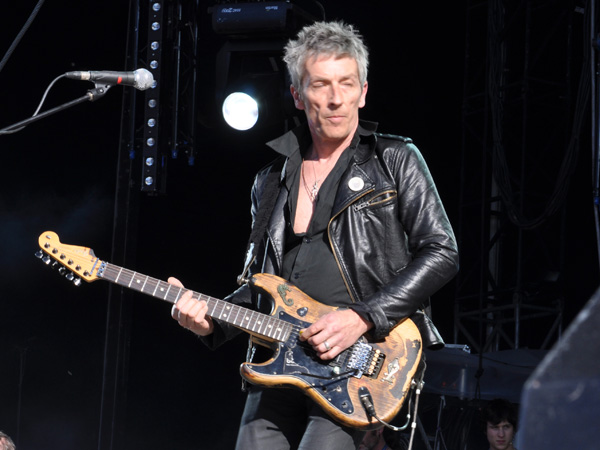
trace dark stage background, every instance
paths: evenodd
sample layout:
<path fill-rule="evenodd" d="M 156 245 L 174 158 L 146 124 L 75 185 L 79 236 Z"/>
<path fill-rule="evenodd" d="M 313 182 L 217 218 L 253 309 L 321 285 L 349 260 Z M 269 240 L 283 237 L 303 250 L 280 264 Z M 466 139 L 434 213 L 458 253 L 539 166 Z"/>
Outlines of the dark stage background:
<path fill-rule="evenodd" d="M 16 134 L 0 136 L 3 174 L 0 178 L 1 283 L 0 296 L 0 429 L 14 437 L 20 450 L 99 448 L 105 393 L 103 386 L 109 285 L 101 281 L 77 288 L 35 258 L 38 236 L 47 229 L 57 232 L 63 243 L 92 247 L 101 260 L 111 259 L 123 94 L 127 87 L 115 87 L 95 103 L 87 102 L 37 122 Z M 323 2 L 328 19 L 342 19 L 358 26 L 371 50 L 370 86 L 362 117 L 380 122 L 379 131 L 411 136 L 428 161 L 452 223 L 458 222 L 462 84 L 465 53 L 465 4 L 461 2 L 369 2 L 334 0 Z M 254 173 L 274 156 L 261 143 L 273 137 L 259 133 L 225 133 L 221 128 L 199 128 L 195 166 L 183 157 L 169 161 L 166 195 L 139 194 L 139 218 L 131 231 L 138 242 L 132 244 L 136 270 L 163 280 L 175 274 L 190 288 L 220 298 L 235 289 L 249 230 L 249 192 Z M 137 293 L 130 298 L 130 329 L 125 347 L 129 352 L 119 373 L 126 392 L 115 423 L 121 448 L 130 449 L 232 449 L 243 402 L 238 367 L 244 357 L 246 341 L 242 338 L 213 353 L 171 319 L 169 305 Z M 0 128 L 30 117 L 51 80 L 69 70 L 125 70 L 129 4 L 124 1 L 87 2 L 69 0 L 45 3 L 0 75 Z M 590 148 L 584 144 L 570 192 L 566 242 L 569 263 L 565 279 L 569 291 L 564 322 L 568 325 L 599 284 L 591 196 Z M 0 54 L 4 55 L 37 3 L 31 0 L 5 4 L 0 27 Z M 452 341 L 454 289 L 452 282 L 433 298 L 434 316 L 446 340 Z M 44 110 L 82 96 L 92 85 L 87 82 L 63 79 L 50 91 Z M 199 44 L 208 53 L 216 51 L 209 29 L 202 29 Z M 201 2 L 201 15 L 212 2 Z M 199 67 L 199 71 L 213 71 L 213 67 Z"/>

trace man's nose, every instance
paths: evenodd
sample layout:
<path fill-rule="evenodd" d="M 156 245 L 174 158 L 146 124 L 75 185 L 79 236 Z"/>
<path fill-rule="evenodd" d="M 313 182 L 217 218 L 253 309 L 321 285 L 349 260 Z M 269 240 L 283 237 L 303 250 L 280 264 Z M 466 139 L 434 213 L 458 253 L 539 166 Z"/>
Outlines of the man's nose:
<path fill-rule="evenodd" d="M 332 104 L 339 105 L 342 101 L 341 91 L 340 87 L 334 84 L 331 85 L 329 102 Z"/>

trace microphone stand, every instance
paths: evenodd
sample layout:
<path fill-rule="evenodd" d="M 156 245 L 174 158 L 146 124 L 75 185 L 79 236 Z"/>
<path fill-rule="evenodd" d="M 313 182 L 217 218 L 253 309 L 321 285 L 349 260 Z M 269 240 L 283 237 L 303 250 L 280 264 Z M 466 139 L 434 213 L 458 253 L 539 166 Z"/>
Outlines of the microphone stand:
<path fill-rule="evenodd" d="M 30 124 L 48 116 L 66 109 L 86 101 L 94 101 L 105 95 L 106 93 L 113 85 L 107 84 L 99 85 L 101 84 L 96 84 L 94 89 L 90 89 L 84 96 L 33 116 L 29 118 L 9 126 L 0 130 L 0 135 L 13 133 L 18 131 Z"/>

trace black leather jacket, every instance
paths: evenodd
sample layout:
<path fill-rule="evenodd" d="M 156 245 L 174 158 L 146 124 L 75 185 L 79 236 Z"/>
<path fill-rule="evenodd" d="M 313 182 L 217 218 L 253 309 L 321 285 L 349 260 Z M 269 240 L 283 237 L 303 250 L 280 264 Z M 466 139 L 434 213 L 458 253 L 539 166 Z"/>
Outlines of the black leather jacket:
<path fill-rule="evenodd" d="M 429 171 L 420 153 L 410 139 L 396 136 L 386 136 L 374 133 L 376 125 L 362 120 L 359 128 L 360 140 L 351 164 L 341 179 L 328 228 L 329 239 L 342 275 L 354 304 L 350 307 L 374 324 L 371 334 L 376 339 L 385 337 L 398 321 L 410 316 L 417 325 L 427 348 L 440 348 L 444 342 L 426 313 L 430 297 L 453 277 L 458 269 L 458 252 L 453 232 Z M 279 274 L 282 263 L 286 225 L 284 213 L 288 190 L 282 188 L 267 227 L 267 238 L 260 242 L 252 258 L 253 248 L 249 249 L 246 268 L 248 274 L 264 272 Z M 294 130 L 268 144 L 286 157 L 298 151 L 308 132 L 305 128 Z M 257 173 L 252 190 L 252 215 L 255 220 L 263 191 L 266 176 L 273 168 L 272 164 Z M 233 330 L 225 326 L 217 326 L 213 337 L 207 343 L 213 348 L 232 336 Z M 227 299 L 239 304 L 253 304 L 252 294 L 247 286 L 243 286 Z M 281 173 L 282 181 L 285 174 L 285 166 Z"/>

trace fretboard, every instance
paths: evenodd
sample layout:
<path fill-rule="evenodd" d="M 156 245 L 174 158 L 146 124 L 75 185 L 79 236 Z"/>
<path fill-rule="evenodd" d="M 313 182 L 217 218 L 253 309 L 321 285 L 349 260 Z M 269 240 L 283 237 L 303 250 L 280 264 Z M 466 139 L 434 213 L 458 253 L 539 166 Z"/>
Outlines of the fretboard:
<path fill-rule="evenodd" d="M 208 306 L 208 316 L 233 325 L 250 333 L 278 341 L 286 341 L 289 337 L 294 325 L 286 321 L 221 300 L 192 291 L 194 299 L 206 301 Z M 103 267 L 98 270 L 99 277 L 119 285 L 129 288 L 174 304 L 188 290 L 168 283 L 109 263 L 103 263 Z"/>

